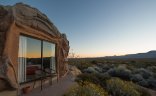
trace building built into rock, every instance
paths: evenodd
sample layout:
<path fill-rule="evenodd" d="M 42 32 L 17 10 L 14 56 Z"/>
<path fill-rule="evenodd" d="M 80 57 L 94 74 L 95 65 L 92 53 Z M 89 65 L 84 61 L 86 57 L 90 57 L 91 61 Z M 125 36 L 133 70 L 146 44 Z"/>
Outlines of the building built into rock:
<path fill-rule="evenodd" d="M 67 39 L 65 34 L 61 34 L 51 21 L 48 19 L 46 15 L 42 13 L 38 10 L 37 9 L 25 4 L 19 3 L 16 4 L 12 6 L 4 6 L 0 5 L 0 92 L 4 90 L 16 90 L 18 95 L 22 89 L 27 87 L 38 86 L 34 83 L 41 81 L 48 78 L 45 77 L 50 77 L 50 79 L 56 76 L 58 79 L 66 73 L 68 69 L 66 68 L 68 52 L 69 52 L 69 42 Z"/>

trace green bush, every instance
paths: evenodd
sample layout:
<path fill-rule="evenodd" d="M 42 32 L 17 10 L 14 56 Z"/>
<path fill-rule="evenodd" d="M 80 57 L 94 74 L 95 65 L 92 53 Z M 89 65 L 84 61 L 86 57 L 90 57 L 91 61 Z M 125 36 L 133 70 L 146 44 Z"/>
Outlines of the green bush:
<path fill-rule="evenodd" d="M 99 66 L 101 67 L 103 72 L 107 72 L 108 70 L 112 68 L 112 66 L 105 64 L 103 66 Z"/>
<path fill-rule="evenodd" d="M 144 68 L 140 68 L 135 70 L 134 69 L 134 74 L 141 74 L 144 79 L 147 79 L 152 76 L 152 72 Z"/>
<path fill-rule="evenodd" d="M 153 78 L 155 78 L 156 80 L 156 73 L 153 73 Z"/>
<path fill-rule="evenodd" d="M 148 87 L 156 90 L 156 79 L 154 78 L 150 78 L 147 80 L 149 85 Z"/>
<path fill-rule="evenodd" d="M 131 79 L 133 82 L 137 82 L 145 80 L 144 79 L 141 74 L 135 74 L 131 76 Z"/>
<path fill-rule="evenodd" d="M 87 82 L 85 81 L 90 82 L 91 82 L 95 84 L 99 84 L 100 81 L 99 80 L 96 75 L 97 74 L 92 74 L 84 73 L 79 75 L 78 75 L 76 79 L 76 80 L 78 83 L 81 82 Z"/>
<path fill-rule="evenodd" d="M 145 87 L 149 87 L 148 81 L 146 80 L 142 80 L 136 83 L 139 84 L 141 86 Z"/>
<path fill-rule="evenodd" d="M 96 75 L 96 76 L 100 82 L 98 84 L 105 88 L 106 88 L 106 81 L 112 78 L 111 77 L 106 71 L 105 73 L 97 74 Z"/>
<path fill-rule="evenodd" d="M 64 96 L 108 96 L 108 93 L 101 87 L 92 83 L 88 82 L 84 82 L 84 83 L 82 86 L 81 84 L 78 86 L 73 87 L 70 91 L 65 94 Z"/>
<path fill-rule="evenodd" d="M 95 84 L 101 85 L 102 87 L 106 87 L 106 80 L 110 79 L 112 77 L 107 73 L 98 74 L 94 74 L 82 73 L 84 74 L 79 74 L 81 75 L 77 76 L 76 81 L 79 82 L 87 82 L 85 81 L 90 82 L 91 82 Z"/>
<path fill-rule="evenodd" d="M 93 66 L 89 63 L 85 62 L 82 62 L 76 66 L 82 71 L 87 68 Z"/>
<path fill-rule="evenodd" d="M 99 63 L 95 60 L 91 61 L 92 64 L 96 64 Z"/>
<path fill-rule="evenodd" d="M 108 73 L 113 77 L 118 77 L 125 80 L 130 80 L 131 74 L 131 70 L 128 69 L 124 67 L 120 66 L 119 67 L 110 69 L 109 71 L 108 69 Z"/>
<path fill-rule="evenodd" d="M 154 73 L 156 73 L 156 66 L 148 66 L 150 67 L 146 68 Z"/>
<path fill-rule="evenodd" d="M 120 80 L 122 79 L 117 78 L 113 78 L 107 81 L 107 88 L 108 92 L 114 96 L 151 96 L 147 93 L 149 92 L 147 92 L 140 87 L 131 82 Z"/>
<path fill-rule="evenodd" d="M 99 73 L 98 70 L 93 67 L 88 67 L 88 68 L 83 70 L 84 73 Z"/>

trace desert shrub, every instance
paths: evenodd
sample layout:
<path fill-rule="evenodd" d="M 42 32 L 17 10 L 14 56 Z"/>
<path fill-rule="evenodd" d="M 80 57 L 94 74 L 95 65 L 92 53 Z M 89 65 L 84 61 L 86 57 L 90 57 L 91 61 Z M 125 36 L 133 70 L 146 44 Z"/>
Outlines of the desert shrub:
<path fill-rule="evenodd" d="M 82 71 L 87 68 L 92 66 L 92 64 L 86 62 L 82 62 L 78 64 L 77 63 L 77 67 Z"/>
<path fill-rule="evenodd" d="M 140 93 L 136 90 L 135 89 L 133 85 L 133 83 L 124 81 L 120 79 L 116 78 L 114 78 L 107 81 L 107 88 L 108 92 L 112 94 L 114 96 L 140 96 Z"/>
<path fill-rule="evenodd" d="M 113 78 L 107 81 L 107 88 L 108 92 L 114 96 L 150 96 L 150 94 L 145 90 L 131 82 L 120 80 L 122 79 L 117 78 Z"/>
<path fill-rule="evenodd" d="M 141 76 L 145 79 L 147 79 L 152 76 L 152 72 L 150 72 L 150 71 L 143 68 L 139 68 L 139 69 L 134 70 L 134 74 L 138 74 L 143 75 Z"/>
<path fill-rule="evenodd" d="M 92 64 L 96 64 L 99 63 L 95 60 L 92 60 L 91 62 Z"/>
<path fill-rule="evenodd" d="M 131 63 L 129 64 L 135 64 L 137 62 L 133 60 L 129 62 Z"/>
<path fill-rule="evenodd" d="M 150 67 L 146 68 L 154 73 L 156 73 L 156 66 L 148 66 Z"/>
<path fill-rule="evenodd" d="M 99 80 L 102 81 L 106 80 L 111 79 L 111 77 L 106 71 L 105 73 L 97 74 L 96 75 Z"/>
<path fill-rule="evenodd" d="M 142 85 L 140 86 L 148 87 L 149 85 L 147 81 L 148 80 L 143 80 L 145 79 L 142 80 L 137 82 L 137 84 Z"/>
<path fill-rule="evenodd" d="M 156 82 L 155 73 L 151 72 L 152 70 L 151 71 L 149 70 L 151 67 L 146 68 L 148 69 L 143 68 L 135 69 L 132 76 L 131 75 L 131 79 L 134 83 L 135 82 L 140 85 L 146 87 L 153 89 L 156 89 Z"/>
<path fill-rule="evenodd" d="M 102 73 L 102 68 L 98 67 L 99 66 L 94 66 L 93 68 L 100 73 Z"/>
<path fill-rule="evenodd" d="M 69 92 L 64 95 L 65 96 L 108 96 L 108 93 L 101 87 L 90 82 L 84 82 L 82 86 L 81 84 L 78 86 L 76 86 L 72 88 Z"/>
<path fill-rule="evenodd" d="M 105 64 L 105 65 L 102 66 L 102 72 L 107 72 L 110 68 L 111 70 L 111 66 Z"/>
<path fill-rule="evenodd" d="M 156 89 L 156 79 L 152 76 L 147 79 L 144 79 L 142 75 L 140 74 L 135 74 L 131 76 L 131 80 L 139 85 L 153 89 Z"/>
<path fill-rule="evenodd" d="M 128 69 L 132 71 L 136 68 L 135 67 L 131 65 L 128 65 L 127 68 Z"/>
<path fill-rule="evenodd" d="M 87 82 L 85 81 L 90 82 L 91 82 L 95 84 L 101 85 L 102 87 L 106 87 L 106 80 L 110 79 L 111 77 L 108 73 L 94 74 L 82 73 L 84 74 L 80 74 L 78 77 L 77 75 L 76 82 Z"/>
<path fill-rule="evenodd" d="M 83 70 L 83 73 L 102 73 L 102 68 L 101 68 L 97 66 L 91 66 L 93 67 L 89 67 Z"/>
<path fill-rule="evenodd" d="M 137 74 L 135 74 L 131 76 L 131 80 L 134 82 L 138 82 L 143 80 L 145 79 L 141 76 L 143 75 Z"/>
<path fill-rule="evenodd" d="M 153 73 L 153 78 L 155 78 L 156 80 L 156 73 Z"/>
<path fill-rule="evenodd" d="M 147 81 L 149 85 L 148 87 L 154 89 L 156 89 L 156 79 L 151 77 L 151 79 L 150 77 Z"/>
<path fill-rule="evenodd" d="M 98 84 L 105 88 L 106 88 L 106 81 L 112 78 L 111 77 L 106 71 L 106 73 L 98 74 L 96 74 L 97 79 L 98 77 L 99 83 Z"/>
<path fill-rule="evenodd" d="M 98 73 L 97 69 L 96 69 L 93 67 L 88 67 L 88 68 L 83 70 L 84 73 Z"/>
<path fill-rule="evenodd" d="M 124 67 L 116 67 L 118 68 L 113 68 L 109 70 L 108 71 L 109 74 L 113 77 L 118 77 L 125 80 L 130 80 L 131 75 L 131 71 L 127 69 Z"/>
<path fill-rule="evenodd" d="M 78 75 L 76 79 L 76 82 L 87 82 L 85 81 L 90 82 L 97 84 L 99 84 L 100 81 L 99 80 L 96 75 L 97 74 L 92 74 L 84 73 L 79 75 Z"/>
<path fill-rule="evenodd" d="M 151 96 L 151 95 L 147 90 L 147 89 L 142 88 L 138 86 L 135 87 L 137 91 L 142 95 L 139 96 Z"/>

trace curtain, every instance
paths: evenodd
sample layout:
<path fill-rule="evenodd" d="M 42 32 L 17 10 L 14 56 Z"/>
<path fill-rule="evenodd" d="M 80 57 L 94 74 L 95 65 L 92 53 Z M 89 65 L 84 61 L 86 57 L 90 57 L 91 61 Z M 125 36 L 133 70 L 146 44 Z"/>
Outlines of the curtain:
<path fill-rule="evenodd" d="M 19 83 L 21 83 L 26 81 L 26 61 L 27 63 L 26 59 L 27 47 L 27 38 L 23 36 L 20 36 L 19 43 L 19 54 L 18 63 L 19 61 L 18 66 L 18 79 Z"/>

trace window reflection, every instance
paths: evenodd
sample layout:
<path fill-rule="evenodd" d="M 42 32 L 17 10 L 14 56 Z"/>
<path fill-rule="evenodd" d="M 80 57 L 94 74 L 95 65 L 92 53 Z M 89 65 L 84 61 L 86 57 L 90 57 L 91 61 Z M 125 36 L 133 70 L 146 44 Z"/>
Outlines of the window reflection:
<path fill-rule="evenodd" d="M 40 71 L 41 67 L 41 40 L 34 39 L 32 38 L 28 38 L 27 36 L 27 54 L 26 52 L 27 55 L 26 74 L 27 81 L 33 80 L 35 77 L 38 71 Z"/>
<path fill-rule="evenodd" d="M 46 71 L 46 69 L 50 69 L 50 72 L 55 73 L 56 72 L 55 63 L 55 44 L 54 44 L 47 42 L 44 41 L 43 44 L 43 67 Z"/>
<path fill-rule="evenodd" d="M 43 72 L 41 71 L 49 69 L 50 71 L 50 72 L 54 73 L 56 72 L 55 63 L 55 44 L 49 43 L 51 42 L 46 42 L 41 40 L 30 38 L 31 37 L 20 36 L 19 47 L 19 57 L 18 62 L 19 60 L 18 71 L 18 79 L 19 83 L 20 83 L 33 80 L 37 78 L 42 75 Z M 42 61 L 43 59 L 43 63 Z"/>

